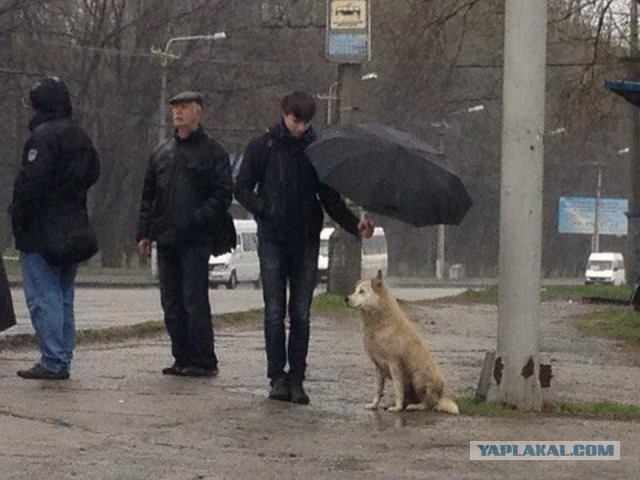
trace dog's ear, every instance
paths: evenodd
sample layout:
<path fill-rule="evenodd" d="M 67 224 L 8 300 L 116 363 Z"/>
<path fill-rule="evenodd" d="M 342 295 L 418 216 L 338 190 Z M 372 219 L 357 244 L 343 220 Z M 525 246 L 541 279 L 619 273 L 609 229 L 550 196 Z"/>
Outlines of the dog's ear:
<path fill-rule="evenodd" d="M 382 279 L 377 276 L 371 280 L 371 284 L 373 289 L 376 293 L 381 291 L 383 287 L 383 283 Z"/>
<path fill-rule="evenodd" d="M 380 280 L 384 279 L 383 278 L 382 270 L 380 268 L 377 272 L 376 279 Z"/>

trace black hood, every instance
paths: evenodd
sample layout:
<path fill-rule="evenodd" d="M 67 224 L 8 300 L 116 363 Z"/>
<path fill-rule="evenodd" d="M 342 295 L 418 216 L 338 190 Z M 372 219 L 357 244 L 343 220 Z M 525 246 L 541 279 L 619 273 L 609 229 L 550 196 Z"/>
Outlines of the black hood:
<path fill-rule="evenodd" d="M 65 116 L 70 116 L 72 112 L 72 108 L 70 98 L 69 91 L 65 83 L 58 77 L 46 77 L 33 88 L 30 93 L 30 99 L 32 107 L 39 113 L 54 113 Z"/>

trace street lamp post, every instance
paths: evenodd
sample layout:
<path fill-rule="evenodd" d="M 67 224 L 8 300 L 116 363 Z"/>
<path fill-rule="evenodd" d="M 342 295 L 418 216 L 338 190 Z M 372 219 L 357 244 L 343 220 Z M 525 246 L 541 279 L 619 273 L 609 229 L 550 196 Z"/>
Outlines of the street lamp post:
<path fill-rule="evenodd" d="M 151 53 L 160 57 L 161 63 L 161 79 L 160 88 L 159 111 L 158 143 L 162 143 L 165 139 L 167 123 L 166 119 L 167 111 L 166 105 L 167 103 L 167 70 L 170 60 L 181 58 L 179 56 L 168 52 L 173 43 L 178 42 L 205 40 L 213 41 L 227 38 L 225 32 L 218 32 L 213 34 L 205 35 L 183 36 L 170 38 L 167 42 L 163 51 L 152 47 Z M 158 274 L 157 253 L 155 241 L 151 250 L 151 274 L 153 278 L 157 278 Z"/>
<path fill-rule="evenodd" d="M 596 253 L 600 251 L 600 217 L 599 215 L 601 199 L 602 177 L 602 167 L 605 165 L 601 162 L 594 162 L 592 163 L 597 169 L 597 175 L 596 192 L 595 203 L 594 226 L 594 232 L 592 240 L 592 252 L 596 252 Z"/>
<path fill-rule="evenodd" d="M 159 56 L 161 60 L 161 78 L 159 112 L 159 120 L 158 139 L 159 143 L 165 139 L 167 122 L 166 119 L 167 110 L 166 106 L 167 100 L 167 70 L 170 60 L 178 59 L 180 55 L 171 54 L 169 51 L 173 43 L 177 42 L 200 41 L 198 40 L 213 41 L 227 38 L 226 32 L 218 32 L 213 34 L 175 37 L 169 39 L 166 44 L 164 50 L 153 48 L 151 50 L 152 54 Z"/>
<path fill-rule="evenodd" d="M 444 277 L 445 261 L 445 225 L 439 224 L 437 227 L 436 250 L 435 274 L 436 280 L 442 280 Z M 466 113 L 473 113 L 485 110 L 485 105 L 481 104 L 475 106 L 449 113 L 448 115 L 454 115 Z M 436 128 L 449 128 L 450 126 L 444 117 L 440 122 L 432 123 L 432 126 Z M 441 130 L 439 149 L 444 155 L 444 130 Z"/>

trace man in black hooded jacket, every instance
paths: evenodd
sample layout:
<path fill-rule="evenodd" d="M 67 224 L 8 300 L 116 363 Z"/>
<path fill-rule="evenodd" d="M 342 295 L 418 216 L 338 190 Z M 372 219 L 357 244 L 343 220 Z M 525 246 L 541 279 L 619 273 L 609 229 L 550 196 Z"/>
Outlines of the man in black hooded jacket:
<path fill-rule="evenodd" d="M 317 265 L 321 231 L 323 224 L 323 209 L 350 234 L 371 237 L 374 226 L 370 221 L 360 221 L 348 208 L 338 193 L 320 181 L 304 150 L 316 137 L 311 121 L 315 113 L 315 100 L 306 92 L 294 91 L 284 97 L 281 103 L 282 120 L 262 135 L 252 139 L 247 147 L 236 182 L 235 193 L 237 200 L 254 215 L 258 224 L 260 268 L 265 307 L 264 328 L 267 358 L 267 375 L 271 383 L 269 398 L 301 404 L 309 404 L 309 398 L 303 388 L 310 333 L 309 313 L 314 289 L 317 282 Z M 287 346 L 284 321 L 288 310 L 290 323 L 289 340 Z M 287 283 L 291 292 L 287 308 Z"/>
<path fill-rule="evenodd" d="M 74 295 L 77 264 L 87 260 L 98 251 L 97 241 L 89 221 L 87 209 L 87 191 L 98 179 L 100 169 L 98 155 L 89 137 L 72 118 L 72 109 L 68 88 L 59 77 L 46 77 L 30 91 L 30 100 L 35 113 L 29 125 L 30 134 L 24 146 L 21 167 L 15 181 L 10 212 L 16 247 L 20 252 L 24 291 L 32 322 L 38 338 L 41 358 L 31 369 L 17 371 L 21 378 L 62 380 L 68 378 L 75 344 Z"/>

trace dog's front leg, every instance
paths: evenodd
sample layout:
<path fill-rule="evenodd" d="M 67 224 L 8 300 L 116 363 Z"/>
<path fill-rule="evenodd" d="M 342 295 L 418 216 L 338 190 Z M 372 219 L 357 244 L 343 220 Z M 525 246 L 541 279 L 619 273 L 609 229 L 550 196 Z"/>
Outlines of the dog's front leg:
<path fill-rule="evenodd" d="M 397 364 L 390 364 L 390 375 L 392 379 L 394 387 L 395 395 L 395 406 L 389 408 L 388 411 L 393 412 L 399 412 L 403 410 L 404 404 L 404 381 L 403 372 L 401 366 Z"/>
<path fill-rule="evenodd" d="M 375 367 L 376 375 L 376 384 L 377 390 L 372 402 L 365 405 L 366 409 L 374 410 L 378 408 L 379 405 L 384 393 L 385 377 L 384 373 L 380 367 L 376 363 Z"/>

